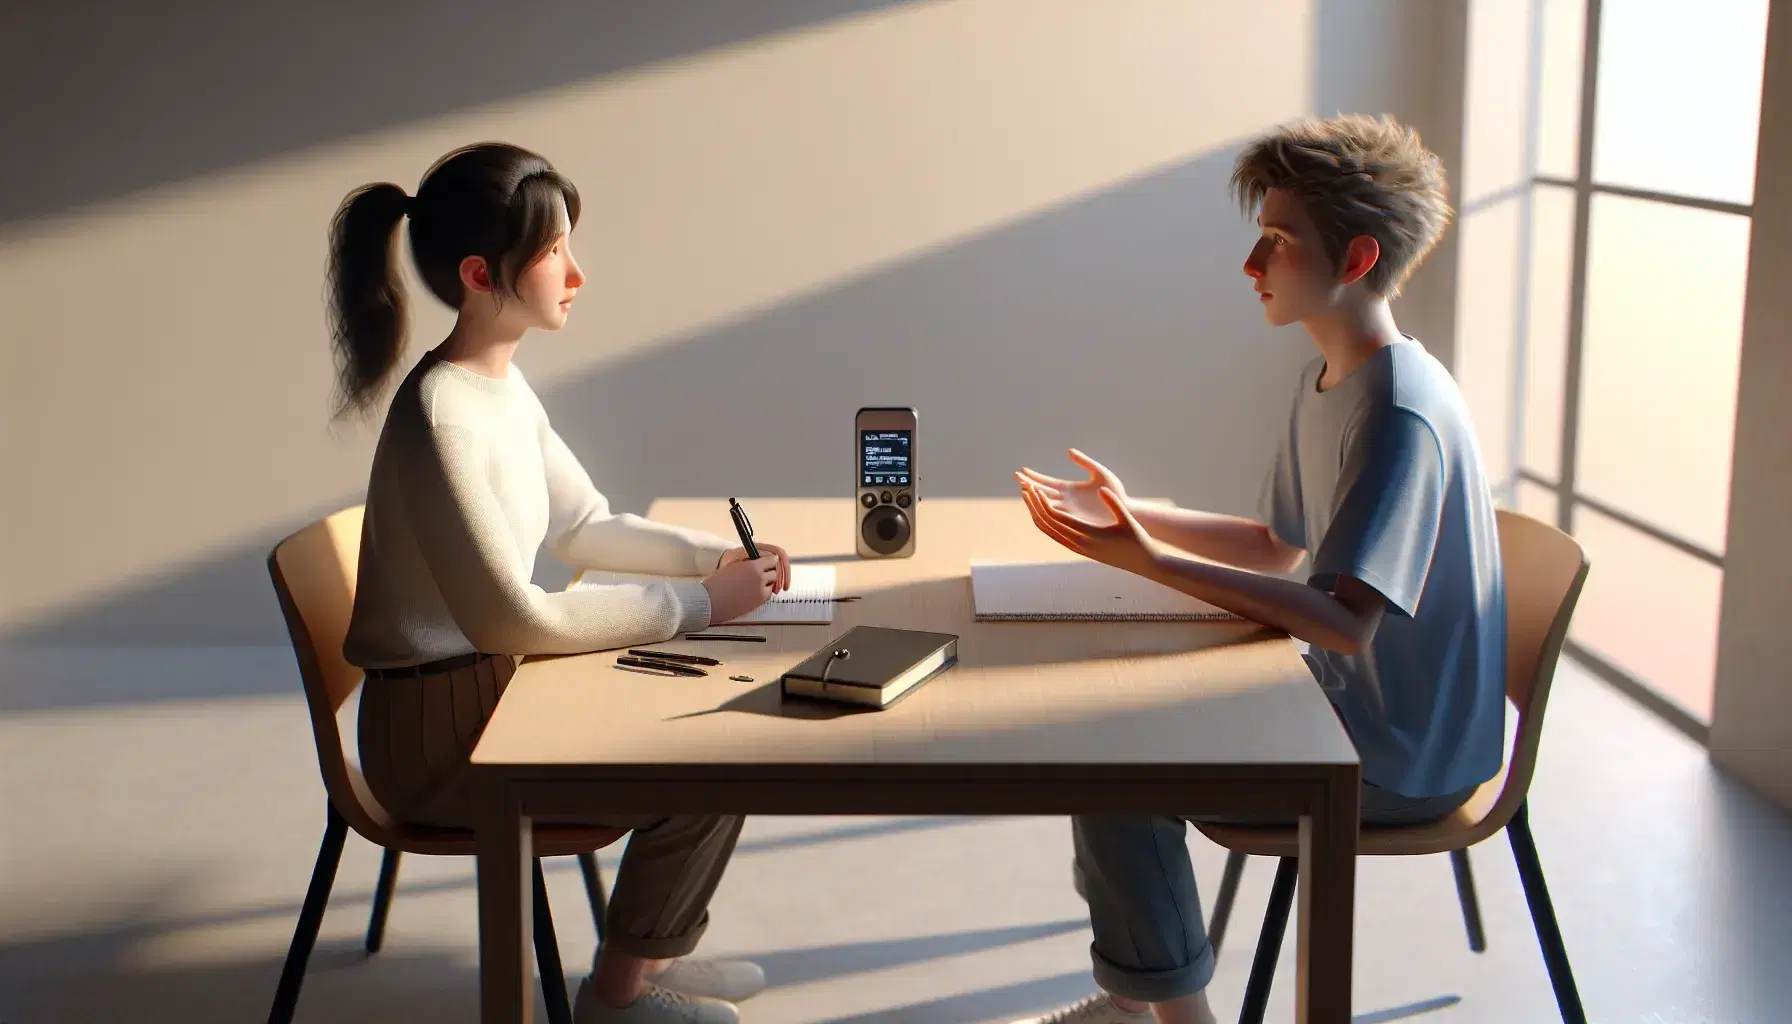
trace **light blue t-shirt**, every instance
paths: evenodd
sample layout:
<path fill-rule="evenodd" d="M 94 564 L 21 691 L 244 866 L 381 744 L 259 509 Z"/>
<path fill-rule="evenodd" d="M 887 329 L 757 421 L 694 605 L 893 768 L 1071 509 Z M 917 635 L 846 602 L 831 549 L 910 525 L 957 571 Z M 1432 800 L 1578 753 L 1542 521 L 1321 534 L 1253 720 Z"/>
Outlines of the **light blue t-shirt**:
<path fill-rule="evenodd" d="M 1467 789 L 1496 775 L 1502 762 L 1505 718 L 1505 603 L 1494 506 L 1465 400 L 1447 370 L 1416 341 L 1410 339 L 1385 347 L 1325 392 L 1317 389 L 1326 364 L 1321 356 L 1304 368 L 1291 417 L 1259 503 L 1259 517 L 1282 541 L 1311 552 L 1310 584 L 1332 592 L 1342 576 L 1352 576 L 1381 593 L 1387 607 L 1369 644 L 1355 656 L 1312 647 L 1308 661 L 1356 744 L 1367 783 L 1410 797 L 1436 796 Z"/>

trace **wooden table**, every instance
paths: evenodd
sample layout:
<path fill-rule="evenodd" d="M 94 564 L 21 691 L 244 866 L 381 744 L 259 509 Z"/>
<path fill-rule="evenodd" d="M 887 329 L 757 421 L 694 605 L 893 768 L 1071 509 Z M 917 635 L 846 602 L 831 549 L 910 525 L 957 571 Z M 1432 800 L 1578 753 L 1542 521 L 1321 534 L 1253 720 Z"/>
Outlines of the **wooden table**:
<path fill-rule="evenodd" d="M 905 560 L 862 560 L 853 554 L 854 505 L 845 499 L 742 499 L 761 539 L 786 547 L 798 561 L 835 563 L 841 595 L 862 594 L 862 601 L 837 605 L 833 625 L 756 626 L 767 644 L 678 641 L 663 646 L 723 658 L 710 677 L 667 679 L 617 669 L 611 653 L 527 660 L 516 673 L 472 756 L 486 795 L 477 840 L 483 1022 L 528 1024 L 532 1013 L 531 815 L 628 813 L 865 814 L 1276 813 L 1302 819 L 1297 1019 L 1308 1024 L 1343 1024 L 1349 1020 L 1359 767 L 1355 751 L 1287 636 L 1242 623 L 974 623 L 968 567 L 970 559 L 1074 559 L 1033 527 L 1019 499 L 929 500 L 917 507 L 918 554 Z M 776 676 L 857 622 L 959 633 L 959 664 L 887 711 L 873 712 L 779 703 Z M 648 517 L 732 536 L 725 498 L 656 501 Z"/>

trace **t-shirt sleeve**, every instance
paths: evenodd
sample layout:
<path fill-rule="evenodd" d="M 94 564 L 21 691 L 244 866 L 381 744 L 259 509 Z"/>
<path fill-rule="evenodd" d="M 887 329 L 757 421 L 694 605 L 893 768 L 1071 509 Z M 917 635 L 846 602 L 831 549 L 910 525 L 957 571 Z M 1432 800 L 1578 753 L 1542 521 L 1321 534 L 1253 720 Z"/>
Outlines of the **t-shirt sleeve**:
<path fill-rule="evenodd" d="M 1396 407 L 1365 422 L 1345 453 L 1331 522 L 1315 553 L 1310 583 L 1334 591 L 1342 577 L 1351 576 L 1376 589 L 1393 609 L 1409 617 L 1416 612 L 1438 538 L 1445 494 L 1445 471 L 1440 444 L 1430 425 L 1416 413 Z"/>
<path fill-rule="evenodd" d="M 1285 544 L 1297 548 L 1306 548 L 1304 509 L 1299 483 L 1300 477 L 1296 451 L 1294 446 L 1295 428 L 1292 413 L 1289 423 L 1280 438 L 1275 458 L 1265 479 L 1257 506 L 1257 519 Z"/>

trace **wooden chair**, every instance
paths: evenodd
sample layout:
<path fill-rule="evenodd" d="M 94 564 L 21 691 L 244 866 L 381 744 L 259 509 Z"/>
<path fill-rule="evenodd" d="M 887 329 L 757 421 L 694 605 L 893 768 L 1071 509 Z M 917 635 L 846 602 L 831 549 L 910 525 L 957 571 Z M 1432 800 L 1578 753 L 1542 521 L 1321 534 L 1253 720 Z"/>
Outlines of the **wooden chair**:
<path fill-rule="evenodd" d="M 268 567 L 290 634 L 308 703 L 327 800 L 327 820 L 323 840 L 270 1014 L 270 1024 L 289 1024 L 294 1013 L 309 956 L 314 945 L 349 827 L 385 850 L 366 939 L 367 953 L 376 953 L 381 945 L 401 854 L 474 856 L 475 842 L 472 832 L 414 827 L 395 821 L 375 800 L 359 770 L 347 762 L 337 721 L 339 709 L 362 681 L 362 673 L 341 655 L 353 605 L 364 507 L 356 506 L 338 512 L 282 540 L 269 555 Z M 557 1024 L 571 1024 L 571 1013 L 544 886 L 540 857 L 578 855 L 600 942 L 606 905 L 602 881 L 593 852 L 622 839 L 624 829 L 540 827 L 535 830 L 534 896 L 535 944 L 549 1019 Z"/>
<path fill-rule="evenodd" d="M 1419 826 L 1361 828 L 1358 853 L 1364 856 L 1410 856 L 1451 853 L 1471 948 L 1479 953 L 1485 946 L 1466 850 L 1505 827 L 1561 1015 L 1568 1024 L 1586 1023 L 1527 819 L 1526 799 L 1538 752 L 1549 690 L 1569 624 L 1590 565 L 1583 548 L 1570 536 L 1531 517 L 1500 508 L 1497 516 L 1507 607 L 1507 695 L 1518 717 L 1513 748 L 1501 773 L 1481 786 L 1464 807 L 1441 821 Z M 1230 851 L 1210 930 L 1215 947 L 1221 942 L 1246 855 L 1280 857 L 1239 1020 L 1243 1024 L 1261 1024 L 1293 898 L 1297 872 L 1298 829 L 1287 827 L 1243 827 L 1195 823 L 1204 835 Z"/>

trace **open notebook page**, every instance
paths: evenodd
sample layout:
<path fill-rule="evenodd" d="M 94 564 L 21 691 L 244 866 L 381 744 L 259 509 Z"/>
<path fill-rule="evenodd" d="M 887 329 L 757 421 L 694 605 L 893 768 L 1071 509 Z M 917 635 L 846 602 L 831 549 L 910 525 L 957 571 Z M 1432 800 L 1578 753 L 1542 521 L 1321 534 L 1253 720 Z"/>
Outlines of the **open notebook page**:
<path fill-rule="evenodd" d="M 1238 618 L 1230 612 L 1138 575 L 1091 560 L 1019 563 L 975 560 L 970 564 L 976 620 L 1155 620 L 1186 621 Z"/>
<path fill-rule="evenodd" d="M 830 565 L 792 564 L 790 587 L 748 614 L 716 625 L 765 624 L 832 624 L 836 581 L 836 566 Z M 568 588 L 575 589 L 625 582 L 639 582 L 666 578 L 649 575 L 593 570 L 585 570 Z"/>

